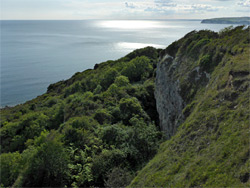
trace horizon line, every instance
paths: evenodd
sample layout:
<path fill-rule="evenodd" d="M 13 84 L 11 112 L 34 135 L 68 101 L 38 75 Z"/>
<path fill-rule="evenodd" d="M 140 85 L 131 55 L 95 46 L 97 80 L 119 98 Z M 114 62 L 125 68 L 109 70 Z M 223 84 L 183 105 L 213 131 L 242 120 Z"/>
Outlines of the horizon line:
<path fill-rule="evenodd" d="M 195 19 L 189 18 L 191 19 L 186 18 L 188 19 L 182 18 L 172 18 L 164 19 L 160 18 L 158 19 L 0 19 L 0 21 L 79 21 L 96 20 L 189 20 L 200 21 L 204 19 Z"/>

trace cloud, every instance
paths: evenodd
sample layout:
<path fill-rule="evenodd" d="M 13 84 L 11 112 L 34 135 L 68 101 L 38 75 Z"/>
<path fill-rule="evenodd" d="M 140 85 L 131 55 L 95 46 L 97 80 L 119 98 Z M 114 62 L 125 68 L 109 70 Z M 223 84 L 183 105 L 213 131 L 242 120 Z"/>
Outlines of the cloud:
<path fill-rule="evenodd" d="M 176 4 L 173 6 L 164 6 L 165 3 L 172 3 L 172 1 L 156 0 L 155 1 L 156 4 L 153 6 L 149 6 L 143 11 L 149 12 L 166 13 L 166 14 L 173 13 L 179 13 L 183 14 L 196 13 L 215 12 L 217 11 L 222 7 L 217 7 L 205 4 Z M 158 3 L 160 2 L 164 2 L 163 5 L 159 5 Z"/>
<path fill-rule="evenodd" d="M 153 18 L 202 18 L 209 17 L 238 16 L 244 16 L 249 11 L 250 4 L 250 0 L 202 0 L 198 1 L 192 0 L 34 0 L 0 0 L 3 8 L 1 13 L 2 19 L 94 19 L 131 19 L 135 18 L 136 19 L 140 18 L 144 19 Z"/>
<path fill-rule="evenodd" d="M 250 7 L 250 0 L 241 0 L 236 4 L 242 7 Z"/>
<path fill-rule="evenodd" d="M 155 0 L 154 2 L 157 7 L 176 7 L 177 5 L 175 2 L 174 4 L 172 0 Z"/>
<path fill-rule="evenodd" d="M 126 3 L 125 4 L 126 8 L 132 8 L 130 9 L 138 8 L 132 3 L 124 2 Z"/>
<path fill-rule="evenodd" d="M 200 4 L 194 4 L 190 6 L 190 11 L 193 12 L 214 12 L 219 10 L 219 7 L 215 7 L 210 5 Z"/>
<path fill-rule="evenodd" d="M 147 8 L 143 10 L 146 12 L 154 12 L 160 14 L 168 15 L 172 14 L 176 12 L 174 9 L 165 9 L 157 7 L 147 7 Z"/>
<path fill-rule="evenodd" d="M 171 3 L 173 1 L 171 0 L 154 0 L 155 3 Z"/>

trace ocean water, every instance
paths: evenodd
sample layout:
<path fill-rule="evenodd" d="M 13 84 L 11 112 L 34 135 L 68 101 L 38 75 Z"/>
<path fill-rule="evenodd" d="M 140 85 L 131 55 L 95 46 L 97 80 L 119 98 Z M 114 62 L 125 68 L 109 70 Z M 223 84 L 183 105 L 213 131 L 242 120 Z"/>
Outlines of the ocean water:
<path fill-rule="evenodd" d="M 164 48 L 187 33 L 193 30 L 208 29 L 218 31 L 229 25 L 209 24 L 202 24 L 196 20 L 98 20 L 84 20 L 82 21 L 1 21 L 1 99 L 0 103 L 1 107 L 8 105 L 10 106 L 22 103 L 46 92 L 48 85 L 52 83 L 70 78 L 76 72 L 80 72 L 93 67 L 96 63 L 100 63 L 109 60 L 114 60 L 123 56 L 136 49 L 148 46 L 153 46 L 157 48 Z"/>

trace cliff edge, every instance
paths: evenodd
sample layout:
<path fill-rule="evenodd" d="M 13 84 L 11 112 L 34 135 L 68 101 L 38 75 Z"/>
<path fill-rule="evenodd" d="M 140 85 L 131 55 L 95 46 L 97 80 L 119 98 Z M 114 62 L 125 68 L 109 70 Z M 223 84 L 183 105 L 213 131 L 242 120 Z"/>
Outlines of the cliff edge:
<path fill-rule="evenodd" d="M 250 17 L 226 17 L 222 18 L 219 18 L 205 19 L 201 21 L 201 23 L 206 24 L 229 24 L 244 25 L 250 25 Z"/>
<path fill-rule="evenodd" d="M 156 89 L 155 93 L 161 128 L 167 135 L 169 139 L 162 144 L 156 156 L 139 172 L 137 176 L 130 185 L 130 187 L 250 187 L 250 181 L 249 175 L 250 167 L 250 145 L 249 116 L 250 112 L 249 103 L 250 64 L 249 59 L 249 28 L 239 27 L 232 29 L 225 29 L 218 34 L 213 32 L 207 31 L 192 32 L 188 34 L 180 40 L 175 42 L 162 52 L 157 68 L 156 85 Z"/>

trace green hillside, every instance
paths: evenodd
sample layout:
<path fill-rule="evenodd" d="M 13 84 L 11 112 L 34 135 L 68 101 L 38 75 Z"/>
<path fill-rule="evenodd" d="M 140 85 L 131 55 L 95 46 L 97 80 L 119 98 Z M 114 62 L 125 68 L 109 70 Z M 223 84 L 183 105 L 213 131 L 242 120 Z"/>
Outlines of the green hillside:
<path fill-rule="evenodd" d="M 96 64 L 94 69 L 77 73 L 68 80 L 49 85 L 47 93 L 21 105 L 6 108 L 1 110 L 1 183 L 3 187 L 9 186 L 20 187 L 79 187 L 119 185 L 124 186 L 128 185 L 134 176 L 136 171 L 140 169 L 155 155 L 162 138 L 162 134 L 157 127 L 158 121 L 158 116 L 155 105 L 154 92 L 154 76 L 159 50 L 149 47 L 144 49 L 137 50 L 116 61 L 108 61 L 100 64 Z"/>
<path fill-rule="evenodd" d="M 187 104 L 183 111 L 186 117 L 185 121 L 179 127 L 175 135 L 169 140 L 162 144 L 157 154 L 136 177 L 132 182 L 130 187 L 250 187 L 250 181 L 249 175 L 250 169 L 250 118 L 249 90 L 250 77 L 249 28 L 244 30 L 241 26 L 235 29 L 226 29 L 217 34 L 208 31 L 194 32 L 189 34 L 167 48 L 166 53 L 170 54 L 180 61 L 182 61 L 179 67 L 175 71 L 176 79 L 180 80 L 181 89 L 186 92 L 183 96 Z M 212 76 L 206 84 L 198 83 L 189 83 L 186 81 L 192 77 L 191 71 L 198 66 Z"/>
<path fill-rule="evenodd" d="M 201 21 L 201 23 L 205 23 L 218 24 L 231 24 L 246 25 L 250 25 L 250 17 L 222 17 L 224 18 L 219 18 L 205 19 Z"/>
<path fill-rule="evenodd" d="M 95 65 L 94 69 L 78 72 L 69 79 L 50 85 L 46 93 L 32 100 L 20 105 L 1 109 L 0 131 L 1 141 L 0 170 L 1 174 L 0 187 L 161 187 L 250 187 L 249 173 L 250 169 L 250 141 L 249 118 L 250 113 L 249 94 L 250 69 L 249 36 L 250 28 L 237 27 L 233 29 L 227 28 L 217 33 L 210 31 L 193 31 L 163 50 L 150 47 L 139 49 L 116 61 L 109 61 Z M 157 64 L 169 62 L 163 61 L 167 53 L 174 58 L 171 71 L 172 79 L 179 84 L 179 92 L 185 104 L 182 113 L 185 118 L 171 138 L 167 140 L 168 136 L 160 130 L 160 122 L 156 104 L 155 94 L 156 82 Z M 202 79 L 204 74 L 210 79 Z"/>

